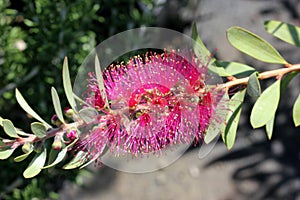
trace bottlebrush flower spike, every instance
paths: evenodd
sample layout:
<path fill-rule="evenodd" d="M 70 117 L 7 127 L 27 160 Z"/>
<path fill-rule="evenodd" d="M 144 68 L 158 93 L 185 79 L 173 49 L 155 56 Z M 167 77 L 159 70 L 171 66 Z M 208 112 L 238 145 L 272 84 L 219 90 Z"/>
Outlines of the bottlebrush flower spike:
<path fill-rule="evenodd" d="M 95 121 L 94 128 L 87 133 L 81 135 L 77 149 L 87 151 L 89 156 L 95 158 L 99 156 L 103 153 L 103 149 L 107 147 L 116 155 L 129 153 L 135 156 L 151 153 L 156 154 L 160 154 L 162 149 L 177 144 L 197 142 L 202 141 L 205 133 L 209 125 L 212 118 L 217 118 L 216 108 L 224 92 L 223 90 L 217 89 L 207 87 L 206 82 L 208 75 L 207 69 L 208 65 L 204 64 L 191 53 L 186 53 L 184 57 L 178 55 L 176 51 L 166 52 L 160 54 L 152 53 L 147 53 L 142 56 L 136 56 L 130 59 L 125 66 L 123 63 L 109 66 L 103 73 L 104 84 L 109 104 L 109 108 L 104 108 L 105 104 L 101 95 L 94 73 L 89 73 L 89 78 L 88 91 L 85 97 L 86 102 L 101 113 Z"/>

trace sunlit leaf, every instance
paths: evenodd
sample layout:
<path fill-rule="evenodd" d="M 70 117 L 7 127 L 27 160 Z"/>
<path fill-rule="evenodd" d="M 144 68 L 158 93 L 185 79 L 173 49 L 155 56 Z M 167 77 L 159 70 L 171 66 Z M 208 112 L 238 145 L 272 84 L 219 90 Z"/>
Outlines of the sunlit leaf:
<path fill-rule="evenodd" d="M 213 63 L 211 63 L 208 68 L 208 69 L 216 74 L 217 74 L 222 77 L 232 76 L 231 75 L 231 74 L 227 72 L 226 71 L 223 67 L 220 67 L 216 65 Z"/>
<path fill-rule="evenodd" d="M 3 126 L 3 119 L 4 118 L 0 117 L 0 126 Z"/>
<path fill-rule="evenodd" d="M 84 108 L 79 111 L 79 115 L 81 119 L 87 123 L 89 123 L 95 120 L 96 115 L 97 117 L 97 112 L 94 108 L 88 107 L 90 108 Z"/>
<path fill-rule="evenodd" d="M 15 162 L 20 162 L 27 158 L 33 151 L 33 149 L 31 149 L 31 150 L 24 154 L 16 157 L 14 159 Z"/>
<path fill-rule="evenodd" d="M 68 63 L 67 57 L 65 57 L 63 65 L 63 83 L 64 90 L 68 101 L 71 107 L 75 112 L 76 110 L 76 106 L 73 94 L 73 92 L 70 77 Z"/>
<path fill-rule="evenodd" d="M 216 61 L 216 63 L 218 66 L 222 66 L 225 70 L 226 73 L 231 75 L 234 76 L 247 76 L 255 72 L 255 69 L 245 64 L 240 63 L 236 62 L 218 61 Z"/>
<path fill-rule="evenodd" d="M 211 58 L 211 54 L 202 41 L 198 33 L 196 23 L 193 23 L 192 32 L 192 38 L 195 42 L 193 47 L 194 49 L 195 54 L 198 58 L 203 59 L 201 60 L 205 63 L 211 62 L 213 62 L 216 60 L 213 58 Z"/>
<path fill-rule="evenodd" d="M 89 154 L 87 152 L 79 151 L 71 161 L 67 164 L 63 166 L 63 169 L 72 169 L 77 168 L 84 164 L 87 160 L 86 156 Z"/>
<path fill-rule="evenodd" d="M 269 120 L 271 121 L 267 122 L 266 127 L 266 132 L 269 140 L 271 140 L 273 132 L 274 124 L 275 116 L 274 116 Z"/>
<path fill-rule="evenodd" d="M 258 74 L 259 73 L 256 72 L 252 73 L 249 77 L 247 88 L 247 92 L 249 96 L 256 98 L 260 96 L 261 92 L 260 82 L 259 82 L 258 78 Z"/>
<path fill-rule="evenodd" d="M 288 63 L 278 52 L 275 48 L 271 46 L 268 42 L 251 32 L 240 27 L 232 27 L 227 30 L 227 37 L 229 42 L 237 49 L 261 61 L 269 63 L 287 64 Z"/>
<path fill-rule="evenodd" d="M 54 163 L 52 163 L 48 165 L 43 167 L 42 169 L 45 169 L 50 168 L 58 164 L 59 163 L 65 158 L 68 148 L 63 148 L 58 154 L 56 158 L 53 162 Z"/>
<path fill-rule="evenodd" d="M 31 178 L 37 175 L 41 172 L 42 168 L 46 162 L 47 152 L 46 148 L 44 148 L 42 152 L 37 154 L 33 159 L 26 169 L 23 173 L 23 176 L 26 178 Z"/>
<path fill-rule="evenodd" d="M 104 83 L 103 77 L 100 64 L 97 54 L 95 57 L 95 69 L 96 77 L 98 85 L 100 91 L 101 97 L 105 103 L 104 107 L 105 107 L 109 106 L 107 97 L 105 88 Z"/>
<path fill-rule="evenodd" d="M 31 123 L 31 129 L 35 136 L 36 135 L 38 138 L 42 138 L 46 136 L 46 132 L 47 130 L 45 126 L 44 125 L 44 124 L 38 122 L 35 122 Z"/>
<path fill-rule="evenodd" d="M 15 149 L 14 149 L 8 148 L 10 149 L 0 149 L 0 160 L 3 160 L 9 158 L 11 156 Z"/>
<path fill-rule="evenodd" d="M 279 21 L 270 20 L 265 22 L 265 27 L 266 31 L 278 38 L 286 42 L 296 46 L 299 47 L 300 47 L 300 27 L 295 26 L 291 24 L 286 23 Z"/>
<path fill-rule="evenodd" d="M 2 121 L 4 132 L 9 136 L 14 138 L 18 138 L 17 132 L 13 124 L 10 120 L 6 119 L 3 119 Z"/>
<path fill-rule="evenodd" d="M 16 98 L 19 104 L 24 110 L 25 111 L 34 118 L 43 123 L 47 128 L 51 128 L 51 125 L 50 125 L 45 121 L 30 107 L 21 94 L 17 88 L 15 92 L 16 94 Z"/>
<path fill-rule="evenodd" d="M 228 108 L 229 111 L 227 116 L 226 119 L 226 126 L 225 131 L 222 135 L 222 138 L 227 148 L 230 149 L 233 147 L 236 138 L 236 134 L 242 109 L 242 103 L 243 103 L 246 91 L 244 88 L 243 90 L 236 93 L 230 100 Z"/>
<path fill-rule="evenodd" d="M 59 120 L 63 123 L 64 123 L 63 113 L 62 112 L 60 100 L 57 92 L 55 88 L 53 87 L 52 86 L 51 91 L 52 99 L 54 107 L 55 112 Z"/>
<path fill-rule="evenodd" d="M 198 33 L 196 23 L 194 23 L 192 29 L 192 38 L 195 42 L 193 46 L 193 47 L 195 54 L 198 58 L 200 58 L 203 63 L 207 63 L 208 65 L 209 70 L 219 75 L 220 76 L 227 77 L 225 76 L 230 76 L 224 69 L 223 67 L 220 67 L 215 64 L 214 63 L 216 59 L 213 57 L 212 56 L 210 52 L 206 47 L 200 37 Z"/>
<path fill-rule="evenodd" d="M 211 121 L 209 126 L 205 134 L 204 141 L 207 144 L 211 143 L 217 136 L 220 136 L 220 134 L 224 133 L 226 126 L 226 124 L 224 123 L 220 123 L 214 120 L 212 121 Z M 225 118 L 228 112 L 227 109 L 224 109 L 224 104 L 220 102 L 216 108 L 216 110 L 218 111 L 218 115 L 222 118 L 223 116 L 225 122 Z M 229 97 L 227 93 L 225 93 L 220 101 L 221 102 L 226 102 L 226 104 L 229 100 Z"/>
<path fill-rule="evenodd" d="M 300 94 L 297 98 L 295 103 L 293 107 L 293 118 L 295 126 L 299 126 L 300 124 Z"/>
<path fill-rule="evenodd" d="M 250 117 L 250 121 L 253 128 L 256 128 L 261 127 L 267 124 L 275 114 L 275 113 L 277 109 L 280 97 L 280 80 L 277 80 L 277 81 L 267 88 L 261 95 L 257 100 L 253 107 Z"/>

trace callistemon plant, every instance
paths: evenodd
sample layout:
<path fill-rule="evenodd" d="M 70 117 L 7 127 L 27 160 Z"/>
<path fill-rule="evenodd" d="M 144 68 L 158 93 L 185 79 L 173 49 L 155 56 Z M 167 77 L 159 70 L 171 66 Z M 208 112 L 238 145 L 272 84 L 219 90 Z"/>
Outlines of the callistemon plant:
<path fill-rule="evenodd" d="M 102 154 L 104 147 L 108 146 L 112 152 L 118 155 L 120 154 L 129 153 L 135 156 L 151 153 L 155 153 L 160 154 L 162 149 L 175 144 L 198 142 L 203 140 L 206 131 L 212 119 L 221 119 L 216 111 L 217 105 L 221 102 L 221 98 L 225 93 L 222 88 L 210 87 L 206 86 L 206 79 L 210 78 L 208 74 L 208 63 L 201 63 L 201 59 L 197 58 L 191 53 L 182 58 L 174 49 L 173 51 L 159 54 L 149 52 L 144 55 L 132 57 L 126 64 L 111 65 L 103 72 L 104 88 L 105 93 L 100 91 L 97 79 L 94 73 L 89 73 L 89 78 L 88 92 L 85 101 L 93 108 L 102 113 L 93 120 L 95 127 L 86 133 L 80 138 L 78 148 L 87 151 L 89 156 L 94 158 L 98 157 Z"/>
<path fill-rule="evenodd" d="M 153 50 L 142 54 L 133 56 L 127 61 L 113 64 L 102 70 L 100 66 L 101 54 L 93 54 L 94 68 L 88 72 L 83 93 L 74 94 L 69 75 L 68 63 L 66 57 L 63 66 L 63 85 L 70 108 L 62 110 L 59 97 L 55 88 L 50 89 L 55 113 L 51 120 L 53 126 L 49 124 L 38 115 L 29 105 L 16 88 L 16 98 L 21 107 L 30 115 L 40 122 L 34 122 L 30 125 L 32 133 L 27 133 L 15 127 L 11 121 L 0 117 L 0 124 L 3 128 L 6 136 L 0 139 L 0 159 L 8 159 L 18 147 L 25 153 L 14 158 L 17 163 L 26 159 L 31 154 L 35 154 L 23 174 L 27 179 L 36 176 L 43 169 L 53 167 L 67 160 L 70 161 L 62 167 L 68 169 L 83 167 L 96 160 L 101 163 L 108 152 L 113 154 L 116 161 L 123 156 L 129 155 L 135 159 L 142 159 L 154 155 L 158 157 L 169 157 L 165 150 L 171 152 L 177 151 L 178 146 L 202 143 L 209 143 L 221 135 L 224 143 L 229 150 L 234 144 L 243 101 L 246 93 L 256 101 L 251 111 L 250 122 L 253 128 L 265 127 L 269 140 L 272 136 L 276 113 L 280 98 L 290 82 L 300 71 L 300 64 L 289 64 L 275 48 L 258 36 L 240 27 L 233 27 L 227 30 L 228 41 L 237 49 L 265 63 L 281 64 L 282 68 L 263 72 L 259 72 L 254 68 L 241 63 L 216 60 L 211 55 L 202 42 L 194 25 L 192 33 L 193 48 L 177 49 Z M 266 30 L 276 37 L 299 48 L 300 40 L 300 28 L 286 23 L 275 21 L 267 21 L 265 25 Z M 296 127 L 300 125 L 300 95 L 293 106 L 293 119 Z M 274 83 L 261 92 L 260 81 L 269 78 L 275 78 Z M 213 80 L 223 76 L 225 83 Z M 153 33 L 160 32 L 156 29 Z M 140 29 L 144 33 L 146 29 Z"/>

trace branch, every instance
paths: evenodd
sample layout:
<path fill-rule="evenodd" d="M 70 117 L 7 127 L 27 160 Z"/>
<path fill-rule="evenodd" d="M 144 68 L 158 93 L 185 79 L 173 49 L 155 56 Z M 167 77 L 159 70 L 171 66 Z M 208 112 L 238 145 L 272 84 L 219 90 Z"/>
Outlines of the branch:
<path fill-rule="evenodd" d="M 300 71 L 300 64 L 296 64 L 294 65 L 290 65 L 285 68 L 277 69 L 263 72 L 259 74 L 258 79 L 261 80 L 267 79 L 269 78 L 276 77 L 279 79 L 284 76 L 284 75 L 294 71 Z M 249 77 L 244 77 L 246 78 L 234 79 L 226 83 L 220 85 L 226 88 L 228 90 L 233 87 L 239 85 L 247 85 L 249 80 Z"/>

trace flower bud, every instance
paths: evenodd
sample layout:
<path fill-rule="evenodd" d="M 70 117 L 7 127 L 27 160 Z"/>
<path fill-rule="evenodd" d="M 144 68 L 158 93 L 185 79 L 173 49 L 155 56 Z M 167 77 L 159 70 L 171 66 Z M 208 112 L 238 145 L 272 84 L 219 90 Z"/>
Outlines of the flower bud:
<path fill-rule="evenodd" d="M 52 148 L 55 150 L 60 150 L 61 149 L 63 144 L 62 145 L 61 137 L 57 136 L 55 136 L 54 141 L 52 144 Z"/>
<path fill-rule="evenodd" d="M 27 142 L 22 146 L 22 150 L 24 153 L 28 153 L 32 148 L 32 144 L 28 142 Z"/>
<path fill-rule="evenodd" d="M 66 117 L 71 118 L 72 118 L 74 114 L 74 110 L 68 107 L 67 106 L 64 110 L 64 113 Z"/>
<path fill-rule="evenodd" d="M 58 119 L 57 115 L 53 115 L 51 119 L 51 123 L 54 125 L 59 126 L 63 123 Z"/>

